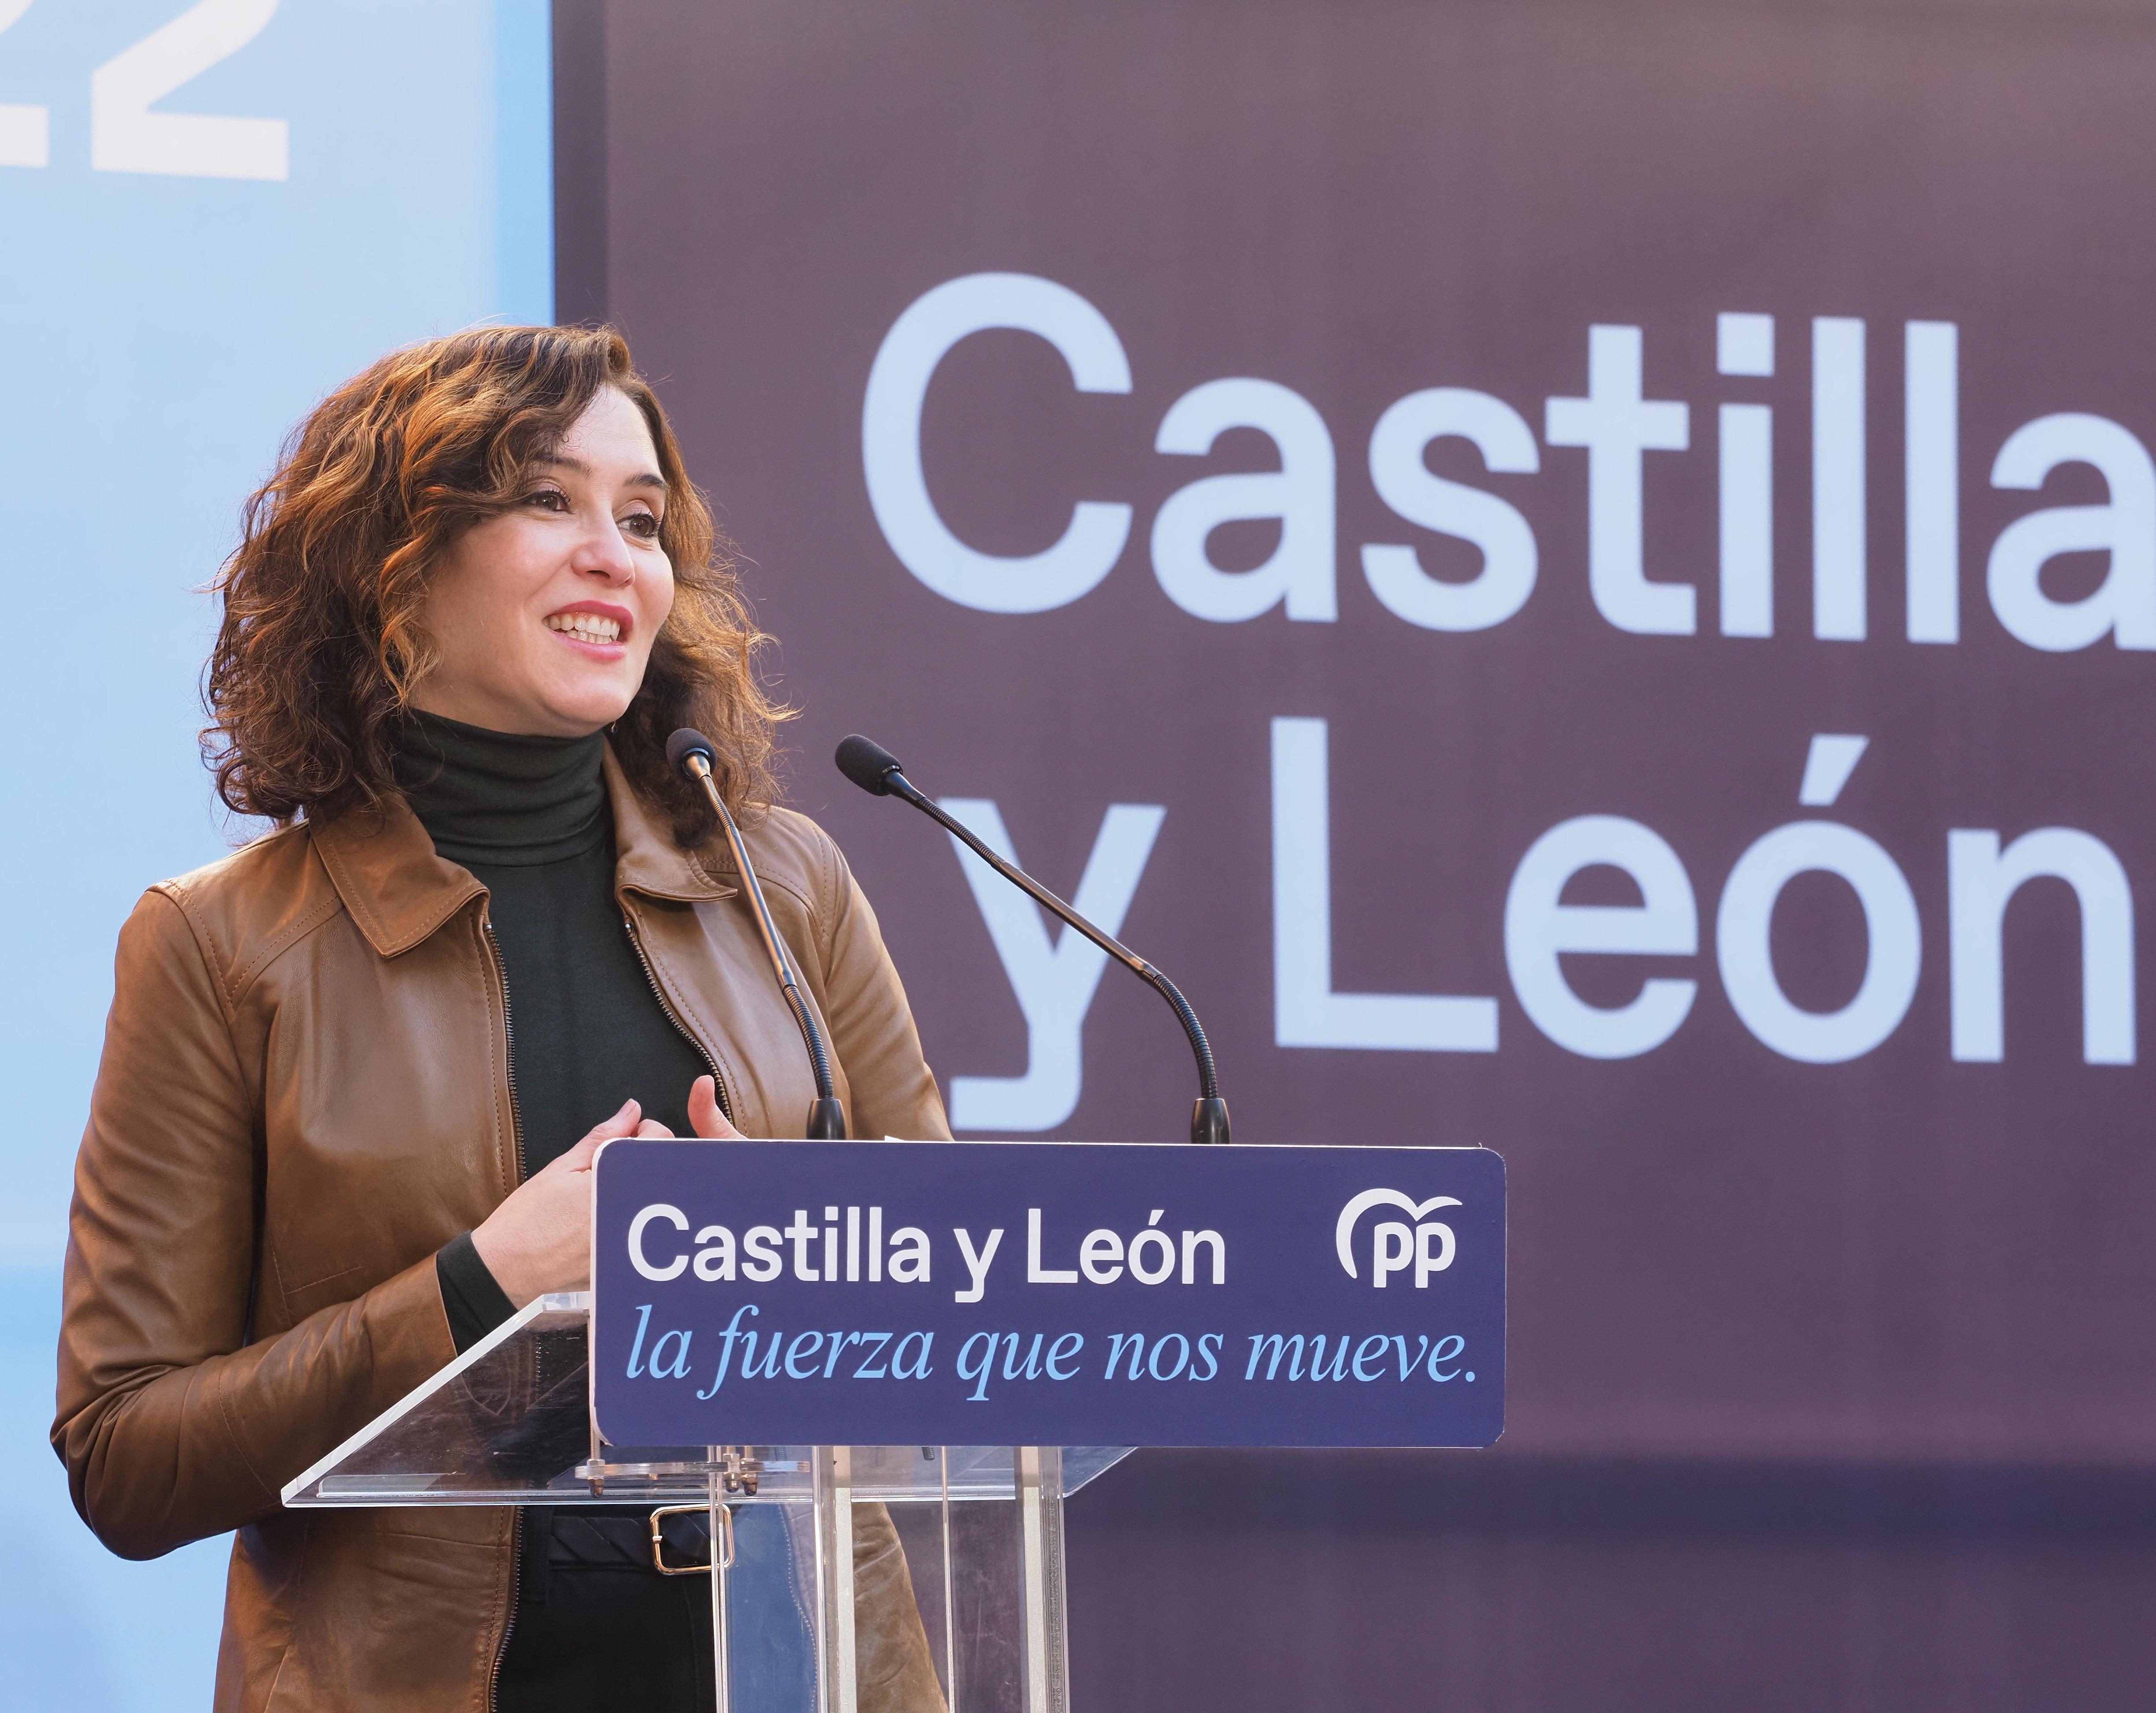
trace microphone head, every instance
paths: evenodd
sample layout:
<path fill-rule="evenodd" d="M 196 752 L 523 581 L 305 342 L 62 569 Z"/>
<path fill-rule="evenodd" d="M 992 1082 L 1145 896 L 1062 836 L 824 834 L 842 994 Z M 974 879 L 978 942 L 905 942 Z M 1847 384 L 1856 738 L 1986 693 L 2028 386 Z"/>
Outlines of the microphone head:
<path fill-rule="evenodd" d="M 711 740 L 697 730 L 686 727 L 675 730 L 668 738 L 665 753 L 670 767 L 682 769 L 690 755 L 701 754 L 709 767 L 716 768 L 716 759 L 715 748 Z"/>
<path fill-rule="evenodd" d="M 901 764 L 890 752 L 865 736 L 855 734 L 846 737 L 838 746 L 834 759 L 839 771 L 853 783 L 872 795 L 891 795 L 890 775 L 904 771 Z"/>

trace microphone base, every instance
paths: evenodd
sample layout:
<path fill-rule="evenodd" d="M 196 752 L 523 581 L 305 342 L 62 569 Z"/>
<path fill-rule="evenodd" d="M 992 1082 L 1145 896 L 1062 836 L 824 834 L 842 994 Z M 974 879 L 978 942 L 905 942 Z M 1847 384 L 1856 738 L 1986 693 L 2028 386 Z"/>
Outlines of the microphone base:
<path fill-rule="evenodd" d="M 1194 1103 L 1191 1127 L 1191 1139 L 1194 1143 L 1225 1145 L 1230 1141 L 1229 1116 L 1226 1103 L 1219 1098 L 1201 1098 Z"/>
<path fill-rule="evenodd" d="M 813 1101 L 807 1123 L 806 1134 L 808 1139 L 848 1139 L 848 1129 L 842 1105 L 836 1098 L 823 1098 Z"/>

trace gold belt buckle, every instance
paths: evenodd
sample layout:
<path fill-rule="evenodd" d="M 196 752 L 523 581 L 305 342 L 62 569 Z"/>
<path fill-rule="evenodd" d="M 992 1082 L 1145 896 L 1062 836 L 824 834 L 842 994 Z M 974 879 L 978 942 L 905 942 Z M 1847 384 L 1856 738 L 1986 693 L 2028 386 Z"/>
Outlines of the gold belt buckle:
<path fill-rule="evenodd" d="M 661 1520 L 672 1515 L 695 1514 L 710 1516 L 711 1507 L 703 1504 L 677 1505 L 656 1509 L 650 1513 L 649 1524 L 653 1561 L 657 1571 L 665 1577 L 709 1573 L 711 1565 L 670 1566 L 665 1560 L 665 1542 L 662 1532 Z M 716 1509 L 724 1537 L 724 1552 L 719 1561 L 721 1568 L 732 1568 L 735 1560 L 735 1543 L 731 1509 L 722 1505 Z M 716 1553 L 717 1544 L 715 1540 L 712 1548 Z"/>

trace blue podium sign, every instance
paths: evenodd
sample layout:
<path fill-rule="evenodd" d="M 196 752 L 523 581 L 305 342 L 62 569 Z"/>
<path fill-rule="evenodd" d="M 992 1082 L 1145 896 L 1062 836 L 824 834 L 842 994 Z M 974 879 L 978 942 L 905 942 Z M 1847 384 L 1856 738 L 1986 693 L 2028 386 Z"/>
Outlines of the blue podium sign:
<path fill-rule="evenodd" d="M 620 1141 L 606 1144 L 597 1158 L 591 1343 L 593 1407 L 599 1429 L 613 1444 L 1076 1444 L 1481 1447 L 1502 1433 L 1506 1233 L 1503 1161 L 1487 1150 L 1026 1143 Z"/>

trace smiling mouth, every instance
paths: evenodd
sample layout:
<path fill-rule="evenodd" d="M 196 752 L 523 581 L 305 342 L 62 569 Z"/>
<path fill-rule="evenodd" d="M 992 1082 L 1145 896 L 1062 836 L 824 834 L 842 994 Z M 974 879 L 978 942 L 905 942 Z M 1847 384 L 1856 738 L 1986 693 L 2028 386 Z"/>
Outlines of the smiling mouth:
<path fill-rule="evenodd" d="M 594 614 L 580 612 L 550 615 L 544 621 L 549 628 L 586 642 L 612 645 L 620 640 L 623 626 L 618 620 Z"/>

